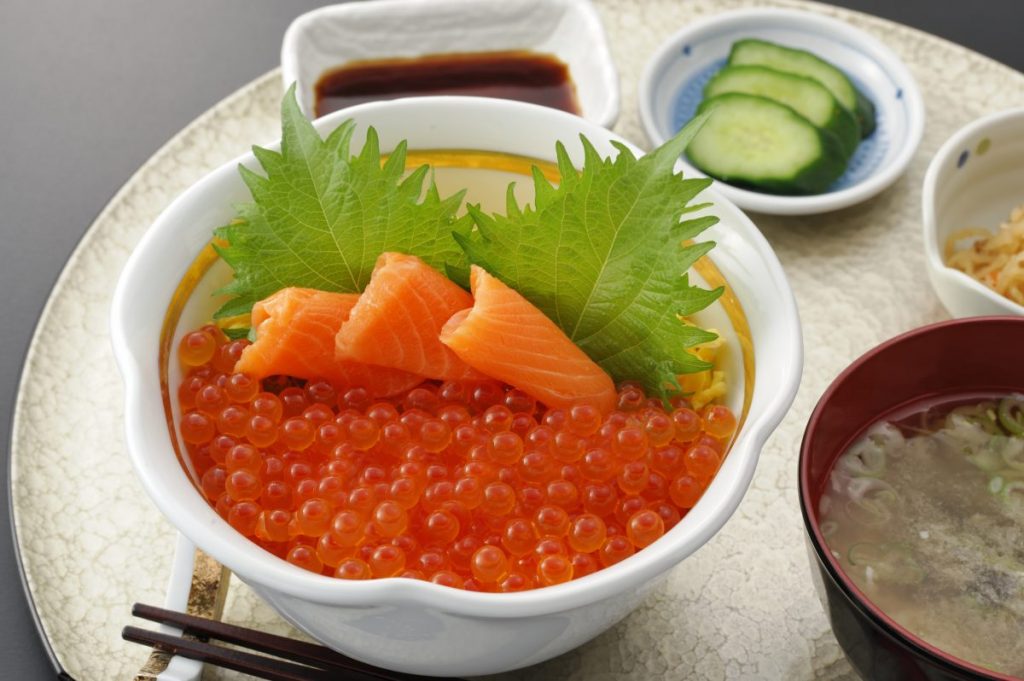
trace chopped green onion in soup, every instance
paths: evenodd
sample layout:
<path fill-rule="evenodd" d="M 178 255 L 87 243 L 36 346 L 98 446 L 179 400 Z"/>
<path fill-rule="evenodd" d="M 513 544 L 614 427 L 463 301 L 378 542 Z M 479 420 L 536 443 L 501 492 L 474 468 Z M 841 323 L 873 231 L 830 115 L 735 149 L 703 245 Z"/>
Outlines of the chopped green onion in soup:
<path fill-rule="evenodd" d="M 1024 395 L 959 397 L 918 405 L 870 428 L 838 458 L 819 506 L 820 526 L 830 550 L 856 585 L 881 609 L 911 632 L 951 654 L 1001 673 L 1024 677 L 1024 533 Z"/>

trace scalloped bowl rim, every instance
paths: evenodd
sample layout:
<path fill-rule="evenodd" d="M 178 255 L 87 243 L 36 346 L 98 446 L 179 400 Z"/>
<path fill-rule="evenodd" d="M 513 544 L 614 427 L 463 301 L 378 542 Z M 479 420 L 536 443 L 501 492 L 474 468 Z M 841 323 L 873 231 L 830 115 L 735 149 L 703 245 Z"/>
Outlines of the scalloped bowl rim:
<path fill-rule="evenodd" d="M 773 8 L 755 8 L 724 12 L 690 24 L 667 38 L 646 64 L 639 84 L 638 103 L 644 130 L 653 145 L 662 144 L 666 138 L 656 120 L 652 107 L 655 78 L 664 66 L 674 60 L 680 44 L 723 26 L 769 21 L 790 21 L 797 25 L 816 25 L 845 37 L 884 68 L 893 79 L 901 83 L 908 114 L 908 133 L 904 137 L 898 152 L 889 162 L 856 184 L 837 191 L 803 196 L 789 196 L 753 191 L 722 183 L 719 191 L 743 209 L 778 215 L 799 215 L 823 213 L 851 206 L 869 199 L 896 182 L 908 167 L 923 137 L 925 121 L 925 107 L 918 85 L 907 67 L 897 55 L 883 43 L 866 32 L 842 21 L 828 16 L 805 11 Z M 688 172 L 703 176 L 707 175 L 682 158 L 682 163 Z"/>
<path fill-rule="evenodd" d="M 718 208 L 732 211 L 769 273 L 771 287 L 781 293 L 773 333 L 778 333 L 790 349 L 789 355 L 771 358 L 779 366 L 780 384 L 759 387 L 771 393 L 763 410 L 751 409 L 718 476 L 695 511 L 686 516 L 695 520 L 685 535 L 666 536 L 625 561 L 564 584 L 509 594 L 472 592 L 412 579 L 379 579 L 354 582 L 316 575 L 287 563 L 249 542 L 250 550 L 232 548 L 219 540 L 236 531 L 216 515 L 205 521 L 184 508 L 169 491 L 168 483 L 148 465 L 150 445 L 159 446 L 146 433 L 139 413 L 160 394 L 155 357 L 157 344 L 132 333 L 129 308 L 133 296 L 144 295 L 148 262 L 160 258 L 160 244 L 174 238 L 173 229 L 180 215 L 190 203 L 201 201 L 211 188 L 235 179 L 239 163 L 256 166 L 251 151 L 215 169 L 186 190 L 164 210 L 135 247 L 123 271 L 114 294 L 110 320 L 113 350 L 125 384 L 125 430 L 130 458 L 143 487 L 162 513 L 188 538 L 243 579 L 279 592 L 317 603 L 352 607 L 414 604 L 464 616 L 500 619 L 551 614 L 594 603 L 647 581 L 668 570 L 706 543 L 728 520 L 749 487 L 761 448 L 788 410 L 796 394 L 802 369 L 802 339 L 796 303 L 779 262 L 765 238 L 746 216 L 711 187 L 705 194 Z M 619 140 L 638 155 L 643 152 L 619 136 L 571 114 L 521 102 L 467 97 L 424 97 L 362 104 L 313 121 L 321 135 L 345 118 L 371 114 L 378 108 L 400 107 L 415 112 L 457 107 L 485 116 L 523 116 L 568 126 L 595 139 Z M 724 480 L 727 465 L 735 476 Z"/>

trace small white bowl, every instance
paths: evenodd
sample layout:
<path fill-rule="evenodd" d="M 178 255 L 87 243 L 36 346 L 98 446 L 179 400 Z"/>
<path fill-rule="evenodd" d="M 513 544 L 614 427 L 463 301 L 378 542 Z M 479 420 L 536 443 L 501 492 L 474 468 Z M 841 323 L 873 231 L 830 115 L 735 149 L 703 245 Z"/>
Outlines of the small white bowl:
<path fill-rule="evenodd" d="M 648 62 L 639 87 L 640 116 L 651 144 L 659 145 L 676 133 L 694 114 L 703 97 L 703 89 L 712 76 L 724 66 L 733 43 L 744 38 L 758 38 L 813 52 L 842 69 L 875 106 L 877 129 L 860 144 L 843 176 L 825 193 L 805 196 L 785 196 L 736 187 L 718 181 L 716 188 L 743 209 L 781 215 L 817 214 L 840 209 L 871 198 L 893 183 L 904 172 L 920 142 L 924 126 L 924 106 L 918 87 L 908 69 L 893 52 L 873 37 L 841 21 L 813 13 L 778 9 L 752 9 L 723 13 L 689 25 L 669 38 Z M 703 175 L 684 158 L 684 166 L 693 173 Z"/>
<path fill-rule="evenodd" d="M 983 227 L 994 231 L 1007 220 L 1012 210 L 1024 202 L 1024 107 L 984 117 L 969 124 L 954 134 L 939 150 L 928 167 L 923 186 L 923 237 L 929 276 L 936 293 L 949 313 L 955 317 L 964 317 L 1007 314 L 1024 315 L 1024 307 L 1001 295 L 965 273 L 947 266 L 944 259 L 946 239 L 956 230 L 971 227 Z"/>
<path fill-rule="evenodd" d="M 752 389 L 748 412 L 723 465 L 699 503 L 661 539 L 621 563 L 558 586 L 508 594 L 462 591 L 412 579 L 384 579 L 354 582 L 313 574 L 275 557 L 235 531 L 204 500 L 175 456 L 162 397 L 158 353 L 164 319 L 173 293 L 216 227 L 232 219 L 235 205 L 250 199 L 237 164 L 262 172 L 251 152 L 213 171 L 176 199 L 147 231 L 129 259 L 114 294 L 110 321 L 114 352 L 126 385 L 126 442 L 135 469 L 152 501 L 183 534 L 235 573 L 294 624 L 338 651 L 383 667 L 422 674 L 467 676 L 493 673 L 538 663 L 578 646 L 614 624 L 638 605 L 673 567 L 709 540 L 733 513 L 750 483 L 762 446 L 788 410 L 799 383 L 802 367 L 802 341 L 796 305 L 782 268 L 764 236 L 744 214 L 712 188 L 700 194 L 721 221 L 699 237 L 718 241 L 710 255 L 745 312 L 750 340 L 742 340 L 717 301 L 700 322 L 721 330 L 728 346 L 729 405 L 739 414 L 747 387 Z M 438 149 L 485 150 L 555 161 L 555 143 L 562 140 L 575 164 L 582 164 L 583 149 L 578 136 L 584 133 L 602 155 L 616 155 L 616 140 L 638 154 L 643 152 L 606 129 L 555 109 L 504 100 L 460 97 L 423 97 L 365 104 L 316 119 L 314 125 L 323 136 L 349 117 L 358 123 L 352 151 L 360 149 L 370 124 L 378 131 L 382 150 L 389 151 L 405 138 L 411 150 Z M 174 348 L 184 332 L 206 322 L 216 303 L 209 295 L 225 283 L 226 265 L 201 278 L 182 313 L 170 346 Z M 748 377 L 741 358 L 743 344 L 753 347 L 754 365 Z M 181 374 L 172 361 L 167 385 L 177 385 Z"/>
<path fill-rule="evenodd" d="M 286 89 L 296 82 L 299 105 L 310 118 L 314 109 L 314 87 L 322 75 L 349 62 L 443 54 L 514 51 L 522 50 L 555 56 L 567 65 L 583 118 L 609 129 L 616 122 L 619 112 L 619 82 L 601 21 L 589 0 L 379 0 L 372 2 L 353 2 L 323 7 L 301 15 L 287 28 L 282 47 L 282 76 Z"/>

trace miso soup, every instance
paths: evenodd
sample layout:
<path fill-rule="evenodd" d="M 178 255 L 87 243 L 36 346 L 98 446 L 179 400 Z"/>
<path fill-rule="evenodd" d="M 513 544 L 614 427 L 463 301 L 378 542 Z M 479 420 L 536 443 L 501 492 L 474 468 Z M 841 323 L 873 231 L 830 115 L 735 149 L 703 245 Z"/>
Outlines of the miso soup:
<path fill-rule="evenodd" d="M 821 526 L 828 547 L 857 587 L 893 620 L 923 640 L 956 657 L 997 672 L 1024 677 L 1024 395 L 974 395 L 917 405 L 871 427 L 836 462 L 819 505 Z"/>

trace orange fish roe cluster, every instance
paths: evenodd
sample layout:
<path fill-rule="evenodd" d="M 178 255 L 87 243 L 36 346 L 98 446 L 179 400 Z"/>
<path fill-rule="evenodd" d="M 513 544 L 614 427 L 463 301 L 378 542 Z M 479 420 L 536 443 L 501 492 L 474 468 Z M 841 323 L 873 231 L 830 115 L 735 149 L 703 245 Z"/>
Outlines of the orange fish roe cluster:
<path fill-rule="evenodd" d="M 617 409 L 604 417 L 590 405 L 548 410 L 521 391 L 494 381 L 425 383 L 387 401 L 375 401 L 359 386 L 339 391 L 327 382 L 271 378 L 260 382 L 232 370 L 248 340 L 229 341 L 216 327 L 208 326 L 184 336 L 178 354 L 186 372 L 177 395 L 182 412 L 179 426 L 206 499 L 234 528 L 270 552 L 310 571 L 346 579 L 407 577 L 470 590 L 510 592 L 562 583 L 617 563 L 657 540 L 693 507 L 715 475 L 737 422 L 727 407 L 712 405 L 698 413 L 678 398 L 669 412 L 634 384 L 619 387 Z"/>

